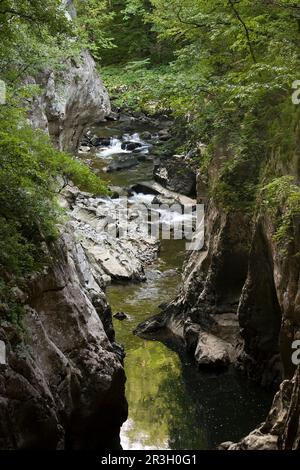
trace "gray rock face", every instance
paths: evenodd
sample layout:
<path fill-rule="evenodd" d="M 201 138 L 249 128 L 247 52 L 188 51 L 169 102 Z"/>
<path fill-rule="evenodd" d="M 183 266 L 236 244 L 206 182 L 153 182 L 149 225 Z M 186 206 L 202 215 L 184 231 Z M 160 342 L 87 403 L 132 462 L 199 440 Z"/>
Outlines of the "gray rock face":
<path fill-rule="evenodd" d="M 182 194 L 187 196 L 194 197 L 196 193 L 196 171 L 189 160 L 183 156 L 178 156 L 174 156 L 165 158 L 161 157 L 160 161 L 154 166 L 154 179 L 163 186 L 168 189 Z"/>
<path fill-rule="evenodd" d="M 60 242 L 49 250 L 50 262 L 48 268 L 31 282 L 31 287 L 24 300 L 25 313 L 24 320 L 25 333 L 21 334 L 16 326 L 9 324 L 1 324 L 0 339 L 6 344 L 7 364 L 0 366 L 0 448 L 5 449 L 95 449 L 112 447 L 118 447 L 118 435 L 120 426 L 126 418 L 127 406 L 124 394 L 125 377 L 123 367 L 114 351 L 112 330 L 106 317 L 112 318 L 102 289 L 91 273 L 88 262 L 81 244 L 75 241 L 70 229 L 64 229 Z M 105 329 L 105 317 L 107 333 Z"/>
<path fill-rule="evenodd" d="M 42 72 L 38 77 L 27 79 L 31 83 L 36 83 L 42 88 L 43 92 L 40 97 L 33 102 L 30 108 L 29 118 L 34 128 L 44 129 L 51 137 L 56 147 L 62 150 L 75 151 L 78 146 L 83 133 L 86 128 L 104 120 L 111 112 L 109 97 L 106 89 L 96 70 L 94 61 L 88 52 L 84 51 L 76 61 L 73 59 L 66 63 L 65 67 L 59 76 L 50 70 Z"/>
<path fill-rule="evenodd" d="M 208 182 L 217 181 L 221 163 L 220 152 L 212 162 L 205 175 L 199 175 L 197 187 L 198 202 L 206 202 L 206 241 L 204 250 L 192 252 L 187 259 L 180 293 L 176 299 L 163 308 L 162 313 L 142 325 L 140 330 L 144 336 L 156 330 L 156 335 L 167 328 L 184 340 L 187 350 L 194 355 L 197 362 L 213 369 L 218 361 L 224 365 L 231 363 L 243 369 L 249 376 L 265 386 L 282 383 L 266 422 L 238 444 L 225 443 L 220 447 L 232 449 L 284 449 L 299 448 L 300 435 L 299 372 L 292 363 L 292 342 L 300 338 L 300 267 L 299 258 L 300 240 L 299 217 L 292 220 L 291 229 L 291 240 L 287 243 L 284 256 L 274 238 L 276 228 L 270 216 L 263 210 L 253 216 L 245 214 L 237 209 L 228 213 L 208 200 Z M 293 169 L 285 168 L 286 172 L 295 175 Z"/>
<path fill-rule="evenodd" d="M 69 211 L 75 235 L 81 242 L 95 278 L 101 283 L 107 284 L 112 281 L 145 281 L 144 266 L 153 261 L 157 256 L 160 244 L 158 240 L 148 235 L 148 227 L 143 217 L 140 217 L 135 208 L 122 204 L 127 202 L 127 198 L 113 199 L 108 198 L 94 197 L 87 193 L 81 193 L 73 187 L 63 193 L 70 202 Z M 127 221 L 119 218 L 120 210 L 122 214 L 125 206 L 128 216 Z"/>

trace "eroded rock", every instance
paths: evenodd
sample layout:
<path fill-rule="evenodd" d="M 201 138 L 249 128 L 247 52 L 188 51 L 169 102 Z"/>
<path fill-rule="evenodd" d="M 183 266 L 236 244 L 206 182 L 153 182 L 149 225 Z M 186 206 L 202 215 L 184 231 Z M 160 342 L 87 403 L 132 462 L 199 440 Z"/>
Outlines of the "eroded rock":
<path fill-rule="evenodd" d="M 78 147 L 82 134 L 87 127 L 104 120 L 111 112 L 109 97 L 101 79 L 96 70 L 95 62 L 87 51 L 83 51 L 78 59 L 67 60 L 64 68 L 59 76 L 50 70 L 46 70 L 37 77 L 28 79 L 28 83 L 37 84 L 43 90 L 42 94 L 30 104 L 29 117 L 33 127 L 43 129 L 49 133 L 56 147 L 62 150 L 75 151 Z"/>
<path fill-rule="evenodd" d="M 49 250 L 50 263 L 42 275 L 38 275 L 32 280 L 25 305 L 24 327 L 26 332 L 17 341 L 13 341 L 15 325 L 1 323 L 0 338 L 6 344 L 7 364 L 0 366 L 0 449 L 95 449 L 112 447 L 118 447 L 118 438 L 120 426 L 127 416 L 127 407 L 124 390 L 125 376 L 121 362 L 109 339 L 111 316 L 101 287 L 88 268 L 89 264 L 80 243 L 76 242 L 70 228 L 64 229 L 60 241 Z M 107 333 L 100 318 L 101 314 L 110 316 L 106 321 Z"/>
<path fill-rule="evenodd" d="M 191 164 L 189 160 L 184 158 L 184 156 L 178 156 L 174 156 L 165 158 L 161 158 L 159 162 L 155 165 L 153 174 L 156 181 L 169 190 L 191 197 L 195 197 L 196 193 L 196 171 Z M 160 136 L 167 139 L 169 139 L 168 134 Z"/>

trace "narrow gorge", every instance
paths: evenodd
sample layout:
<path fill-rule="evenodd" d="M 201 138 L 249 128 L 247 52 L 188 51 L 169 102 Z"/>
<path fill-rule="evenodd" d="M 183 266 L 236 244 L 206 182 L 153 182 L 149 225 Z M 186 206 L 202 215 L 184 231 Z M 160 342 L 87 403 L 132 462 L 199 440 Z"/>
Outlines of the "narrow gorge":
<path fill-rule="evenodd" d="M 300 344 L 300 157 L 299 103 L 295 103 L 291 82 L 299 68 L 299 7 L 290 2 L 198 2 L 123 0 L 119 3 L 102 0 L 49 2 L 43 8 L 38 2 L 6 0 L 0 8 L 2 51 L 0 55 L 0 77 L 6 93 L 0 102 L 0 450 L 90 450 L 94 451 L 167 450 L 300 450 L 300 373 L 297 349 Z M 204 210 L 199 231 L 198 209 Z"/>

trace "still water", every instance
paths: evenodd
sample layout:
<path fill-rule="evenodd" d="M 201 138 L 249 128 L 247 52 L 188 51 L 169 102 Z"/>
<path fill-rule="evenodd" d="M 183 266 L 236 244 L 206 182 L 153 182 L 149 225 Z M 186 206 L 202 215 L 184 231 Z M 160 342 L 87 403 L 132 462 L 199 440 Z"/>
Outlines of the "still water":
<path fill-rule="evenodd" d="M 185 241 L 166 240 L 162 242 L 160 256 L 156 263 L 147 269 L 147 281 L 143 283 L 113 284 L 106 291 L 113 312 L 123 311 L 129 315 L 129 319 L 124 321 L 114 320 L 117 341 L 124 345 L 126 352 L 125 367 L 127 379 L 126 393 L 129 406 L 129 417 L 121 431 L 121 443 L 124 450 L 137 449 L 172 449 L 176 450 L 213 449 L 221 442 L 231 440 L 236 441 L 248 433 L 264 420 L 272 400 L 272 393 L 267 392 L 232 371 L 220 374 L 199 372 L 191 359 L 183 353 L 179 355 L 158 341 L 144 340 L 133 335 L 133 331 L 138 324 L 158 312 L 160 304 L 174 298 L 181 281 L 181 271 L 185 256 Z M 111 149 L 100 155 L 89 155 L 90 162 L 95 171 L 114 185 L 128 187 L 132 184 L 152 178 L 153 163 L 146 161 L 133 168 L 108 174 L 103 173 L 103 167 L 117 154 L 116 148 L 120 147 L 121 130 L 113 124 L 99 130 L 98 135 L 113 138 Z"/>
<path fill-rule="evenodd" d="M 217 374 L 200 373 L 190 359 L 183 355 L 180 359 L 177 353 L 169 349 L 160 342 L 144 340 L 133 335 L 132 331 L 138 323 L 158 312 L 158 305 L 174 297 L 180 282 L 180 269 L 185 255 L 183 241 L 163 241 L 160 260 L 148 272 L 148 281 L 142 284 L 114 285 L 108 288 L 108 298 L 114 312 L 123 311 L 129 314 L 130 320 L 120 321 L 114 320 L 117 340 L 125 345 L 126 351 L 125 367 L 127 378 L 126 394 L 129 405 L 129 417 L 121 431 L 121 443 L 124 449 L 213 449 L 222 441 L 239 439 L 250 431 L 265 418 L 272 399 L 272 395 L 232 372 Z"/>

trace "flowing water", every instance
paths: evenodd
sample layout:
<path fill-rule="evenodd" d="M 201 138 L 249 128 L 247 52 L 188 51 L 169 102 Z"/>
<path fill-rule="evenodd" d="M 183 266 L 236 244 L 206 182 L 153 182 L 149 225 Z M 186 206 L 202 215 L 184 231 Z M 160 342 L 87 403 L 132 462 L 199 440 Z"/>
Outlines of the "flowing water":
<path fill-rule="evenodd" d="M 191 358 L 183 353 L 179 354 L 157 341 L 150 341 L 134 336 L 132 332 L 137 324 L 158 312 L 160 304 L 174 298 L 181 280 L 181 272 L 185 254 L 185 241 L 163 240 L 159 260 L 147 268 L 147 279 L 145 283 L 112 284 L 107 290 L 108 299 L 114 312 L 121 311 L 126 312 L 129 316 L 128 320 L 121 321 L 114 319 L 117 341 L 123 344 L 126 350 L 125 367 L 127 379 L 126 393 L 129 406 L 129 417 L 121 431 L 121 444 L 125 450 L 136 449 L 214 449 L 221 441 L 238 440 L 264 420 L 272 399 L 272 395 L 232 371 L 220 374 L 198 372 Z M 110 148 L 99 152 L 97 156 L 92 157 L 92 166 L 115 185 L 124 186 L 150 179 L 152 172 L 152 163 L 148 161 L 140 163 L 137 167 L 107 175 L 102 173 L 102 169 L 113 156 L 119 154 L 122 139 L 111 140 Z M 101 136 L 114 135 L 117 129 L 109 127 L 98 131 Z M 139 138 L 135 133 L 133 139 Z"/>

